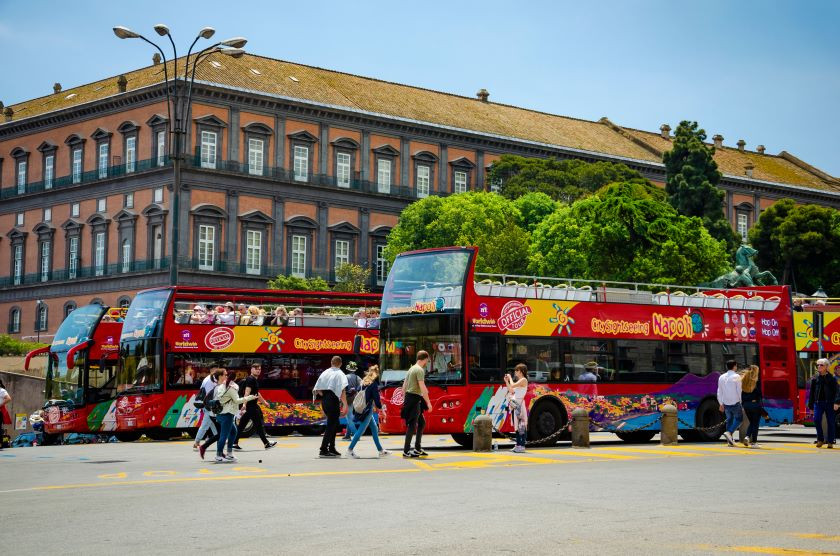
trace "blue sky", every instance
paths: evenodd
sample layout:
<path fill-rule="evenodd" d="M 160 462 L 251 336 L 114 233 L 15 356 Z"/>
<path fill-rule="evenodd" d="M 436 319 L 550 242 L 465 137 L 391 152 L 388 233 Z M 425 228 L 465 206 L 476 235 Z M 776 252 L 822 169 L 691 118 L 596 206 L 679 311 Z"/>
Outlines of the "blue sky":
<path fill-rule="evenodd" d="M 0 49 L 4 54 L 0 99 L 7 105 L 50 93 L 55 81 L 67 88 L 149 64 L 152 48 L 139 41 L 119 41 L 110 29 L 119 23 L 153 37 L 152 24 L 166 22 L 182 50 L 187 48 L 198 29 L 206 25 L 217 28 L 217 38 L 242 35 L 250 39 L 246 50 L 261 55 L 470 96 L 482 87 L 490 90 L 490 100 L 593 121 L 605 115 L 620 125 L 655 131 L 666 121 L 673 127 L 682 119 L 697 120 L 710 136 L 722 133 L 728 146 L 743 138 L 751 150 L 763 143 L 773 155 L 784 149 L 835 176 L 840 176 L 840 70 L 840 1 L 707 1 L 698 3 L 668 1 L 531 2 L 469 1 L 427 2 L 373 1 L 339 2 L 293 1 L 191 2 L 154 0 L 134 3 L 96 0 L 76 2 L 0 0 Z"/>

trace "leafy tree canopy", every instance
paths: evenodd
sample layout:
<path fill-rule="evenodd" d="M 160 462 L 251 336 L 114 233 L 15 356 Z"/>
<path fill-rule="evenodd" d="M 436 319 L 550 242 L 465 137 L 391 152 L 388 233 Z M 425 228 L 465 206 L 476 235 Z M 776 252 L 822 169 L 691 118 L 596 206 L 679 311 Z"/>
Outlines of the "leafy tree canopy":
<path fill-rule="evenodd" d="M 752 247 L 759 251 L 755 261 L 761 270 L 771 270 L 783 283 L 795 285 L 798 291 L 809 294 L 822 285 L 832 296 L 840 295 L 840 213 L 834 209 L 815 205 L 797 205 L 792 199 L 783 199 L 763 211 L 755 225 L 748 234 Z"/>
<path fill-rule="evenodd" d="M 532 235 L 529 271 L 537 275 L 600 280 L 652 282 L 678 284 L 697 284 L 717 276 L 726 270 L 728 256 L 723 243 L 712 238 L 703 226 L 701 220 L 680 215 L 667 203 L 665 192 L 641 179 L 607 185 L 591 197 L 577 201 L 572 206 L 558 209 L 537 226 Z"/>
<path fill-rule="evenodd" d="M 671 150 L 664 153 L 663 159 L 666 169 L 666 190 L 671 205 L 682 215 L 700 218 L 712 237 L 725 242 L 728 250 L 733 253 L 740 243 L 738 237 L 725 217 L 723 210 L 724 192 L 717 187 L 722 176 L 713 157 L 715 149 L 705 144 L 706 134 L 695 122 L 682 121 L 677 128 Z"/>
<path fill-rule="evenodd" d="M 479 253 L 476 268 L 478 272 L 523 274 L 527 266 L 529 235 L 520 225 L 522 216 L 518 209 L 507 199 L 497 194 L 484 192 L 471 192 L 445 197 L 431 196 L 411 204 L 401 213 L 399 224 L 389 233 L 386 257 L 391 261 L 401 252 L 426 248 L 448 246 L 479 246 Z"/>
<path fill-rule="evenodd" d="M 489 178 L 502 184 L 500 193 L 510 199 L 515 199 L 531 192 L 542 192 L 554 200 L 570 203 L 597 190 L 608 183 L 642 178 L 641 174 L 622 164 L 603 162 L 590 163 L 573 159 L 563 161 L 552 158 L 529 158 L 513 155 L 503 155 L 500 159 L 494 162 L 489 172 Z"/>
<path fill-rule="evenodd" d="M 333 290 L 339 292 L 367 293 L 370 276 L 370 269 L 362 266 L 350 263 L 343 263 L 336 268 L 335 273 L 336 283 Z"/>
<path fill-rule="evenodd" d="M 324 279 L 319 277 L 303 278 L 294 276 L 278 275 L 277 277 L 268 281 L 268 289 L 291 291 L 329 291 L 329 285 Z"/>
<path fill-rule="evenodd" d="M 521 227 L 531 233 L 540 222 L 556 210 L 562 206 L 562 204 L 554 200 L 543 192 L 532 192 L 524 195 L 513 201 L 513 206 L 519 210 L 521 217 L 518 222 Z"/>

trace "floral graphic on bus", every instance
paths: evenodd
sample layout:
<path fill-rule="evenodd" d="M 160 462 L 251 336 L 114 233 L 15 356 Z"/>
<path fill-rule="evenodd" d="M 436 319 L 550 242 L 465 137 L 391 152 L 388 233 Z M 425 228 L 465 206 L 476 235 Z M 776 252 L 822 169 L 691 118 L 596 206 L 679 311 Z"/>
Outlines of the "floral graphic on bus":
<path fill-rule="evenodd" d="M 267 349 L 269 351 L 275 350 L 278 352 L 282 351 L 282 346 L 285 342 L 280 336 L 282 332 L 281 328 L 263 327 L 267 334 L 267 336 L 259 339 L 262 342 L 268 344 Z"/>
<path fill-rule="evenodd" d="M 266 426 L 311 425 L 321 423 L 325 417 L 318 404 L 303 402 L 305 403 L 272 403 L 270 407 L 263 409 Z"/>
<path fill-rule="evenodd" d="M 571 325 L 575 324 L 575 319 L 569 316 L 569 312 L 572 308 L 571 306 L 564 309 L 555 303 L 553 303 L 552 306 L 556 312 L 556 316 L 549 318 L 549 322 L 553 324 L 557 324 L 557 331 L 561 334 L 564 328 L 568 335 L 572 336 L 572 330 Z"/>

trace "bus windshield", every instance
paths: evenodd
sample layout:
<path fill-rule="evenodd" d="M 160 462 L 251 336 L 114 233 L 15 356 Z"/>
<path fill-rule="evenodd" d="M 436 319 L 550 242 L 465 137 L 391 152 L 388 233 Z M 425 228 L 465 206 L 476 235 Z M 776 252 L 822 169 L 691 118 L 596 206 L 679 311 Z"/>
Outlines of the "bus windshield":
<path fill-rule="evenodd" d="M 414 312 L 419 313 L 440 312 L 460 309 L 462 302 L 462 292 L 470 262 L 471 250 L 445 250 L 433 252 L 402 255 L 397 257 L 390 271 L 383 296 L 382 311 L 383 315 L 395 315 Z"/>
<path fill-rule="evenodd" d="M 92 304 L 73 310 L 59 327 L 50 348 L 51 353 L 56 355 L 49 358 L 45 392 L 47 400 L 61 400 L 80 405 L 84 403 L 83 378 L 82 370 L 85 354 L 83 349 L 76 354 L 76 365 L 71 369 L 67 368 L 66 354 L 69 349 L 81 343 L 93 338 L 95 329 L 106 309 L 100 305 Z"/>
<path fill-rule="evenodd" d="M 117 380 L 117 394 L 123 394 L 156 391 L 162 389 L 162 370 L 160 354 L 160 339 L 162 331 L 163 315 L 172 290 L 153 290 L 139 293 L 132 302 L 126 315 L 121 337 L 121 363 Z"/>
<path fill-rule="evenodd" d="M 415 363 L 417 353 L 422 350 L 427 351 L 431 357 L 426 372 L 426 382 L 432 384 L 464 384 L 464 378 L 460 329 L 461 317 L 456 315 L 434 315 L 428 316 L 400 317 L 382 320 L 380 333 L 382 381 L 384 385 L 402 382 L 408 369 Z"/>
<path fill-rule="evenodd" d="M 160 323 L 170 295 L 172 290 L 153 290 L 139 293 L 132 302 L 126 315 L 122 330 L 121 339 L 126 340 L 160 336 Z"/>
<path fill-rule="evenodd" d="M 71 312 L 58 328 L 50 349 L 51 352 L 56 353 L 65 352 L 74 346 L 93 337 L 95 329 L 106 309 L 99 304 L 93 304 L 77 308 Z"/>

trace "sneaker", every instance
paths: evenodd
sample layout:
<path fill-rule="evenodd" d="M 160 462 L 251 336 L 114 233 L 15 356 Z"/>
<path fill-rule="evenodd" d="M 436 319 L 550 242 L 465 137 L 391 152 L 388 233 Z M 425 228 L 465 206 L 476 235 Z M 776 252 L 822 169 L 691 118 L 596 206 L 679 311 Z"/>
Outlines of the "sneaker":
<path fill-rule="evenodd" d="M 345 436 L 340 438 L 341 441 L 349 441 L 353 438 L 349 436 Z"/>
<path fill-rule="evenodd" d="M 341 457 L 342 455 L 341 453 L 334 449 L 328 451 L 335 457 Z"/>
<path fill-rule="evenodd" d="M 216 456 L 215 459 L 215 463 L 225 463 L 225 458 L 221 456 Z"/>
<path fill-rule="evenodd" d="M 330 452 L 319 452 L 319 458 L 333 458 L 333 459 L 337 457 L 336 455 Z"/>
<path fill-rule="evenodd" d="M 205 446 L 207 445 L 200 445 L 198 449 L 199 453 L 200 456 L 202 460 L 205 459 L 205 455 L 207 447 Z"/>
<path fill-rule="evenodd" d="M 761 448 L 761 445 L 756 442 L 752 443 L 751 442 L 750 448 L 758 449 Z"/>
<path fill-rule="evenodd" d="M 512 451 L 516 453 L 523 453 L 526 451 L 524 446 L 516 446 Z"/>
<path fill-rule="evenodd" d="M 817 441 L 816 443 L 816 447 L 819 448 L 823 446 L 825 444 L 821 441 Z"/>
<path fill-rule="evenodd" d="M 353 450 L 349 450 L 348 453 L 352 459 L 360 459 L 360 456 L 356 454 Z"/>
<path fill-rule="evenodd" d="M 429 455 L 426 451 L 421 448 L 419 449 L 415 449 L 414 452 L 415 452 L 420 456 L 424 457 L 428 457 Z"/>
<path fill-rule="evenodd" d="M 749 448 L 750 446 L 750 442 L 749 438 L 746 438 L 746 437 L 742 439 L 742 443 L 745 447 Z"/>
<path fill-rule="evenodd" d="M 269 442 L 269 443 L 265 445 L 265 449 L 270 449 L 276 446 L 277 444 L 277 442 L 275 441 L 273 442 Z"/>
<path fill-rule="evenodd" d="M 387 450 L 383 449 L 384 450 L 379 451 L 379 455 L 380 457 L 389 455 L 389 453 Z"/>
<path fill-rule="evenodd" d="M 199 444 L 194 444 L 193 447 L 193 451 L 198 452 L 199 450 Z"/>
<path fill-rule="evenodd" d="M 238 451 L 242 451 L 242 448 L 237 444 L 236 443 L 233 447 L 233 449 Z"/>
<path fill-rule="evenodd" d="M 734 447 L 735 445 L 733 437 L 731 433 L 727 431 L 723 433 L 729 446 Z"/>
<path fill-rule="evenodd" d="M 238 462 L 238 459 L 234 456 L 231 454 L 229 454 L 224 457 L 225 462 L 228 463 L 234 463 Z"/>
<path fill-rule="evenodd" d="M 414 450 L 410 450 L 412 451 L 402 453 L 402 457 L 407 458 L 415 458 L 420 457 L 420 454 Z"/>

